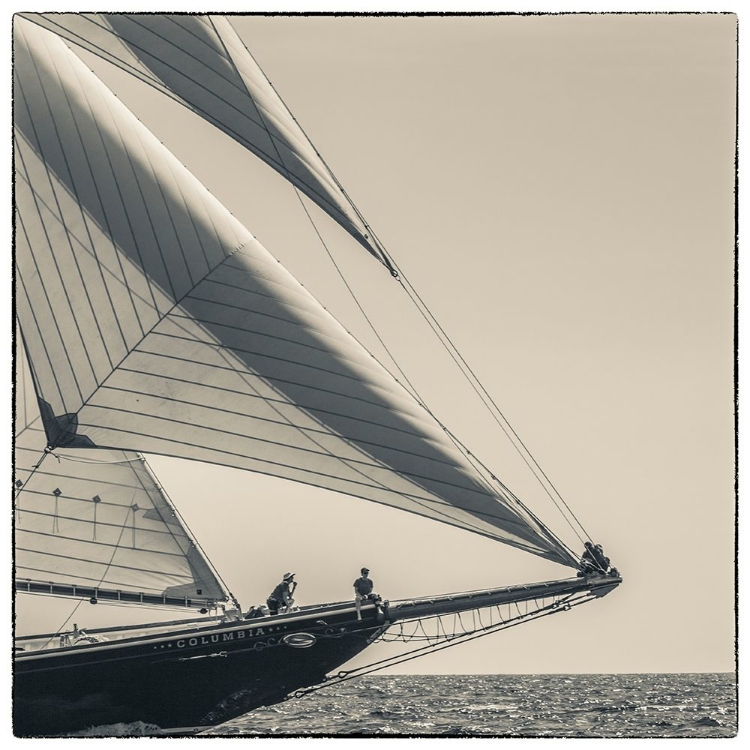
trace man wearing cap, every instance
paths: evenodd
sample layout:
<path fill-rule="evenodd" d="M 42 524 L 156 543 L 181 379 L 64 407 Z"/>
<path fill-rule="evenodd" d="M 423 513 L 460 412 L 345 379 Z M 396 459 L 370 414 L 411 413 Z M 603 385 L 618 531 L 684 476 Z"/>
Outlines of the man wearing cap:
<path fill-rule="evenodd" d="M 277 585 L 269 596 L 266 603 L 271 615 L 276 615 L 282 607 L 289 611 L 293 605 L 294 601 L 292 595 L 297 585 L 294 579 L 295 573 L 290 572 L 286 572 L 281 583 Z"/>
<path fill-rule="evenodd" d="M 369 569 L 364 567 L 361 570 L 361 577 L 356 580 L 353 585 L 355 592 L 355 604 L 358 620 L 362 620 L 361 613 L 361 600 L 369 598 L 374 586 L 373 582 L 369 577 Z"/>

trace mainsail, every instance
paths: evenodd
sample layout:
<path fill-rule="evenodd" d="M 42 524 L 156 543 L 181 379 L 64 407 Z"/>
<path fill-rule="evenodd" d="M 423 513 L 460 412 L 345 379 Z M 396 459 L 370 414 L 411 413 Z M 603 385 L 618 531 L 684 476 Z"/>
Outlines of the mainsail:
<path fill-rule="evenodd" d="M 34 370 L 46 434 L 50 445 L 150 452 L 243 468 L 330 489 L 396 507 L 463 528 L 573 567 L 578 561 L 520 503 L 476 469 L 436 421 L 157 140 L 56 35 L 22 19 L 16 19 L 15 135 L 18 316 Z"/>
<path fill-rule="evenodd" d="M 321 207 L 382 263 L 389 265 L 383 250 L 326 165 L 242 42 L 226 17 L 201 15 L 59 13 L 55 14 L 23 14 L 25 18 L 49 29 L 68 41 L 105 59 L 180 102 L 222 130 L 275 169 Z"/>
<path fill-rule="evenodd" d="M 22 342 L 17 334 L 16 363 L 15 464 L 16 499 L 15 540 L 15 568 L 18 587 L 73 595 L 80 589 L 93 590 L 100 595 L 115 592 L 133 602 L 132 593 L 152 604 L 175 604 L 181 597 L 196 607 L 227 599 L 226 593 L 138 453 L 118 450 L 61 451 L 45 455 L 47 442 Z"/>

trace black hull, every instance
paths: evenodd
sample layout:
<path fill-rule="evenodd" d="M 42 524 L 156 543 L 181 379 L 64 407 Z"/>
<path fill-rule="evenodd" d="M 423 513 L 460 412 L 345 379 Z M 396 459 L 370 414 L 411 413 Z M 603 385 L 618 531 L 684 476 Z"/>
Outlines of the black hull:
<path fill-rule="evenodd" d="M 363 610 L 363 620 L 358 622 L 351 606 L 335 612 L 329 609 L 202 627 L 113 642 L 25 654 L 16 657 L 14 680 L 14 735 L 19 736 L 52 736 L 82 730 L 93 726 L 140 721 L 165 729 L 219 724 L 261 706 L 279 702 L 296 689 L 322 682 L 326 675 L 362 651 L 384 629 L 373 606 Z"/>

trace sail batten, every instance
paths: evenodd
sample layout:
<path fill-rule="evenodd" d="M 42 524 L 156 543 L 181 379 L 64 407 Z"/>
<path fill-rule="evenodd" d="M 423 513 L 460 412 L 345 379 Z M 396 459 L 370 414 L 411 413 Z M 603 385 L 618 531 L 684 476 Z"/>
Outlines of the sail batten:
<path fill-rule="evenodd" d="M 18 236 L 17 273 L 23 292 L 18 314 L 35 367 L 47 438 L 60 449 L 73 445 L 161 454 L 255 471 L 383 503 L 485 535 L 565 564 L 577 563 L 516 501 L 477 470 L 437 421 L 320 304 L 155 138 L 57 37 L 38 26 L 18 18 L 16 92 L 23 101 L 16 118 L 19 169 L 27 165 L 28 184 L 17 195 L 17 212 L 27 231 Z M 50 244 L 47 239 L 51 230 L 77 238 L 75 243 Z M 99 157 L 87 159 L 85 169 L 70 167 L 92 145 Z M 101 310 L 101 330 L 85 322 Z M 66 102 L 64 112 L 46 106 L 46 101 Z"/>

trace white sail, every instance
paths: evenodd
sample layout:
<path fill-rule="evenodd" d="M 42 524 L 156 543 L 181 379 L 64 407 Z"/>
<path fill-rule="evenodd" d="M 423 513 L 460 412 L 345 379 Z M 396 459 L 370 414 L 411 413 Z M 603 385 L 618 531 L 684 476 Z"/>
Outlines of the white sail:
<path fill-rule="evenodd" d="M 157 597 L 189 598 L 194 606 L 203 606 L 209 600 L 222 601 L 228 598 L 223 588 L 137 453 L 119 450 L 58 451 L 45 455 L 47 441 L 38 409 L 30 372 L 21 341 L 17 336 L 16 365 L 15 480 L 16 484 L 15 553 L 16 578 L 21 589 L 26 581 L 66 586 L 110 590 Z"/>
<path fill-rule="evenodd" d="M 318 204 L 372 254 L 384 262 L 383 252 L 327 167 L 225 17 L 201 15 L 56 13 L 52 14 L 23 14 L 26 18 L 51 30 L 68 41 L 109 61 L 182 103 L 218 127 L 271 166 Z"/>
<path fill-rule="evenodd" d="M 109 91 L 55 35 L 27 21 L 16 20 L 15 89 L 18 314 L 36 375 L 48 439 L 57 446 L 84 446 L 138 450 L 237 467 L 315 485 L 410 511 L 491 537 L 573 567 L 578 562 L 516 502 L 480 474 L 435 421 L 216 200 Z"/>

